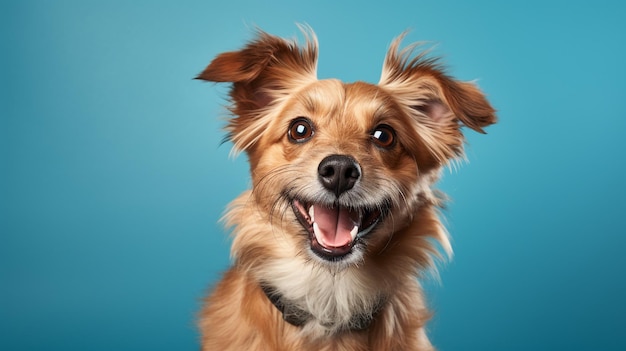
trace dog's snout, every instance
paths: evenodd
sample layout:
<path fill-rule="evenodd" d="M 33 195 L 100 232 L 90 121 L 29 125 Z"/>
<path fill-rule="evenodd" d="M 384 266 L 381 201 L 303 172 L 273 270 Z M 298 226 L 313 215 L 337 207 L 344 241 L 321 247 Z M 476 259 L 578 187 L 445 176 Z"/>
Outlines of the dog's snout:
<path fill-rule="evenodd" d="M 318 167 L 318 172 L 319 180 L 325 188 L 331 191 L 337 196 L 348 190 L 352 189 L 356 182 L 361 176 L 361 172 L 360 167 L 354 159 L 345 155 L 331 155 L 324 158 L 320 163 Z"/>

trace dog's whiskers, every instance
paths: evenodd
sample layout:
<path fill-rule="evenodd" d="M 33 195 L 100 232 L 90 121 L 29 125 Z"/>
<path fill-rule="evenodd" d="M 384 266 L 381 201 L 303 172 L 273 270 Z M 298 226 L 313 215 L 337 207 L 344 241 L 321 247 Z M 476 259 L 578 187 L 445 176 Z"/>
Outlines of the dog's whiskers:
<path fill-rule="evenodd" d="M 253 188 L 252 192 L 255 197 L 259 197 L 271 199 L 275 196 L 272 192 L 267 193 L 267 189 L 274 189 L 277 187 L 272 183 L 275 181 L 280 182 L 283 174 L 291 172 L 298 174 L 291 165 L 283 165 L 273 169 L 262 176 Z M 283 222 L 289 209 L 289 205 L 287 199 L 281 195 L 276 200 L 272 201 L 268 212 L 269 218 L 269 222 L 273 235 L 276 235 L 276 228 L 283 228 Z M 293 184 L 299 182 L 299 177 L 296 176 L 285 185 L 287 189 L 291 188 Z M 264 203 L 267 201 L 257 201 L 257 211 L 264 213 L 263 209 L 259 207 L 259 203 Z M 279 221 L 278 226 L 276 226 L 274 221 L 278 219 Z M 285 231 L 280 231 L 283 236 Z"/>

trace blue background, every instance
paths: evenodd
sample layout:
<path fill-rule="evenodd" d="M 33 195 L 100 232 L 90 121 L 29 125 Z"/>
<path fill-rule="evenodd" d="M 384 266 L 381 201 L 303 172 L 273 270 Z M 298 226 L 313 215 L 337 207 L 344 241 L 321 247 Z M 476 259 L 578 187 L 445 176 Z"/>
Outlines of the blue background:
<path fill-rule="evenodd" d="M 393 37 L 410 27 L 407 42 L 425 40 L 436 44 L 435 53 L 443 55 L 453 75 L 464 80 L 477 80 L 499 112 L 500 121 L 484 136 L 468 131 L 468 162 L 456 171 L 447 171 L 440 187 L 454 199 L 445 212 L 455 251 L 454 260 L 441 268 L 441 283 L 429 278 L 425 283 L 435 316 L 429 326 L 429 334 L 439 350 L 625 350 L 626 232 L 624 228 L 626 100 L 626 9 L 621 1 L 533 1 L 395 1 L 373 2 L 332 0 L 300 2 L 205 1 L 189 2 L 127 1 L 4 1 L 0 7 L 1 49 L 0 194 L 0 348 L 8 350 L 198 350 L 195 315 L 203 295 L 229 263 L 229 239 L 218 221 L 226 204 L 249 185 L 246 158 L 228 159 L 229 145 L 220 146 L 225 87 L 191 80 L 218 53 L 239 48 L 258 26 L 271 33 L 289 37 L 297 35 L 296 22 L 311 24 L 320 39 L 319 77 L 377 82 L 386 49 Z"/>

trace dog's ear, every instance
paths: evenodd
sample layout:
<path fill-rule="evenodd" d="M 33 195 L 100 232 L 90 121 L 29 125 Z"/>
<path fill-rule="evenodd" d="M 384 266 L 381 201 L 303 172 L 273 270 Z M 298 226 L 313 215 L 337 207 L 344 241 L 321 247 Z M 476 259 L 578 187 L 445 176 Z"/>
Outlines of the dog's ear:
<path fill-rule="evenodd" d="M 250 42 L 240 51 L 222 53 L 216 57 L 196 79 L 215 82 L 225 82 L 232 83 L 230 94 L 233 104 L 230 109 L 235 118 L 231 119 L 226 129 L 237 150 L 249 150 L 258 140 L 270 121 L 272 108 L 283 98 L 304 85 L 316 80 L 317 56 L 317 40 L 312 30 L 302 27 L 302 31 L 306 38 L 306 43 L 305 47 L 299 47 L 295 40 L 291 41 L 276 37 L 259 30 L 255 39 Z"/>
<path fill-rule="evenodd" d="M 413 118 L 416 123 L 415 127 L 426 145 L 440 163 L 446 163 L 450 158 L 461 156 L 463 152 L 463 136 L 459 128 L 463 125 L 481 133 L 485 133 L 483 128 L 496 122 L 495 111 L 481 91 L 473 83 L 457 81 L 446 75 L 438 60 L 427 57 L 425 53 L 413 55 L 415 48 L 419 45 L 414 44 L 403 50 L 399 50 L 399 46 L 404 34 L 394 40 L 386 56 L 382 74 L 379 86 L 388 91 Z"/>

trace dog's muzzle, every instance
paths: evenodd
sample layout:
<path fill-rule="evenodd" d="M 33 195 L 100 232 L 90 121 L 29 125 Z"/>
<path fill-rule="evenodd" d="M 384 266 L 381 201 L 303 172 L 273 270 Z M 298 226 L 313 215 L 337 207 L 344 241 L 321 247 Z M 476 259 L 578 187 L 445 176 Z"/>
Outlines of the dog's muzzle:
<path fill-rule="evenodd" d="M 332 261 L 337 261 L 350 254 L 355 246 L 364 237 L 379 223 L 388 206 L 388 201 L 374 206 L 355 204 L 341 204 L 338 200 L 341 195 L 352 190 L 362 177 L 361 166 L 351 156 L 341 155 L 332 155 L 323 159 L 318 166 L 318 180 L 324 188 L 334 195 L 335 201 L 328 203 L 318 203 L 301 198 L 291 199 L 291 205 L 296 216 L 303 227 L 308 231 L 312 251 L 320 257 Z"/>

